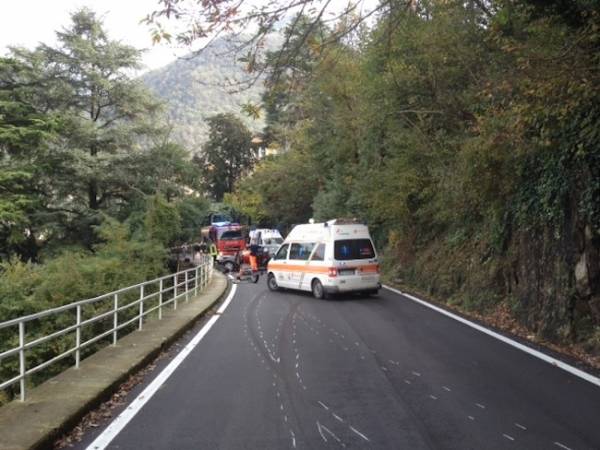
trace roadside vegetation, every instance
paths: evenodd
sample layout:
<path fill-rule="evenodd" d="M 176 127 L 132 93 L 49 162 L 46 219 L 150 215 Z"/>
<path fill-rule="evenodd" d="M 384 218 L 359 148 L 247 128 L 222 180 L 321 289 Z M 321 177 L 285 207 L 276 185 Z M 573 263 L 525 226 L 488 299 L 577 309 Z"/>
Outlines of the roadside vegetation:
<path fill-rule="evenodd" d="M 302 16 L 286 28 L 286 48 L 267 59 L 267 89 L 261 106 L 266 119 L 266 138 L 270 144 L 287 150 L 282 155 L 262 160 L 251 175 L 239 181 L 228 202 L 261 221 L 288 224 L 344 216 L 359 217 L 369 224 L 383 256 L 386 279 L 417 289 L 463 310 L 490 316 L 505 315 L 540 339 L 579 345 L 590 353 L 600 355 L 600 48 L 600 16 L 597 2 L 511 2 L 397 1 L 382 10 L 373 29 L 359 27 L 332 43 L 342 24 L 332 27 Z M 295 50 L 293 59 L 279 56 Z"/>
<path fill-rule="evenodd" d="M 33 51 L 15 47 L 8 56 L 0 58 L 0 321 L 6 320 L 98 295 L 167 273 L 168 246 L 194 239 L 208 211 L 209 202 L 195 193 L 200 185 L 188 151 L 170 141 L 161 113 L 161 106 L 131 74 L 139 64 L 141 52 L 109 38 L 97 16 L 87 9 L 72 14 L 72 23 L 57 33 L 58 43 L 54 48 L 42 44 Z M 72 346 L 72 337 L 66 336 L 37 347 L 26 355 L 28 365 Z M 29 340 L 45 331 L 54 330 L 57 324 L 42 320 L 31 324 L 27 330 Z M 0 331 L 0 352 L 19 344 L 13 329 Z M 2 381 L 14 376 L 19 361 L 13 357 L 2 361 L 0 372 Z M 71 324 L 72 317 L 56 319 Z M 30 381 L 34 383 L 41 377 L 37 375 Z"/>

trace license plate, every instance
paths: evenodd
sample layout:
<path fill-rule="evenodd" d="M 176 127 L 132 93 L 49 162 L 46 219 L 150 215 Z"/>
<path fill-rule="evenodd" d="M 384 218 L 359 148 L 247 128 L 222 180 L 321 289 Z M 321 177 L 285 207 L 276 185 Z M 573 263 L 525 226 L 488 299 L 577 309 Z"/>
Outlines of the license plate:
<path fill-rule="evenodd" d="M 339 274 L 340 276 L 349 275 L 354 275 L 355 273 L 355 269 L 339 269 Z"/>
<path fill-rule="evenodd" d="M 373 281 L 375 280 L 375 276 L 362 276 L 361 279 L 363 281 Z"/>

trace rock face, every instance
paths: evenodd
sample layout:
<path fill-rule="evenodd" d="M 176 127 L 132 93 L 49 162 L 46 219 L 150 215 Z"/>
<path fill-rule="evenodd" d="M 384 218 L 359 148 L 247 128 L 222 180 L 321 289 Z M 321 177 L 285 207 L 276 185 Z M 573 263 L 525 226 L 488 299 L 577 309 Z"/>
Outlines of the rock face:
<path fill-rule="evenodd" d="M 594 234 L 590 226 L 581 224 L 575 220 L 566 227 L 566 232 L 558 239 L 546 229 L 537 234 L 523 233 L 516 237 L 512 253 L 513 263 L 510 276 L 511 284 L 509 288 L 518 301 L 520 317 L 529 326 L 542 335 L 549 337 L 577 339 L 592 327 L 600 325 L 600 236 Z"/>

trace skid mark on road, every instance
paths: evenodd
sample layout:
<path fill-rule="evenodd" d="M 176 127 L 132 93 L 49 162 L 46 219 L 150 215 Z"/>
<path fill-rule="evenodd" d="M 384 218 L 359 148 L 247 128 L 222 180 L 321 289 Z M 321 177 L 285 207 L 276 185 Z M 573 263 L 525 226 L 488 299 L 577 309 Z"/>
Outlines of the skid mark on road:
<path fill-rule="evenodd" d="M 320 401 L 316 401 L 320 406 L 338 422 L 347 426 L 347 429 L 365 441 L 370 442 L 370 439 L 364 433 L 360 431 L 352 425 L 348 424 L 348 420 L 344 418 L 332 410 L 331 407 Z M 322 425 L 317 421 L 318 427 L 321 426 L 330 433 L 332 432 Z M 338 442 L 342 442 L 339 439 Z M 321 434 L 322 438 L 324 436 Z"/>
<path fill-rule="evenodd" d="M 274 337 L 274 342 L 270 344 L 266 336 L 262 321 L 261 322 L 260 308 L 267 294 L 263 293 L 257 295 L 245 305 L 243 314 L 244 320 L 244 333 L 249 343 L 252 350 L 256 355 L 258 360 L 263 367 L 272 377 L 272 389 L 274 394 L 275 402 L 279 404 L 279 411 L 283 426 L 287 428 L 290 436 L 290 444 L 291 448 L 297 448 L 297 441 L 295 433 L 289 422 L 286 402 L 281 393 L 283 390 L 284 384 L 278 372 L 278 368 L 281 361 L 275 342 L 279 335 L 283 321 L 283 318 L 279 320 Z M 257 336 L 253 336 L 251 332 L 251 317 L 255 320 Z M 254 314 L 250 314 L 250 308 L 254 305 Z"/>

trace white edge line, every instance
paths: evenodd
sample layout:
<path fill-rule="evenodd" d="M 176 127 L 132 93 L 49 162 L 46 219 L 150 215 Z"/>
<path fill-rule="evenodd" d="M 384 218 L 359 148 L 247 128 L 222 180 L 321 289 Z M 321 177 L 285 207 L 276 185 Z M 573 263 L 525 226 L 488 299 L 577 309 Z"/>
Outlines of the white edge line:
<path fill-rule="evenodd" d="M 588 373 L 545 354 L 513 340 L 493 331 L 447 311 L 409 294 L 400 291 L 386 285 L 383 285 L 384 288 L 398 294 L 408 298 L 420 304 L 438 312 L 499 340 L 518 349 L 555 366 L 578 377 L 595 385 L 600 387 L 600 378 L 594 376 Z"/>
<path fill-rule="evenodd" d="M 156 392 L 160 388 L 203 338 L 221 315 L 213 315 L 209 320 L 195 336 L 158 375 L 129 405 L 124 411 L 111 422 L 108 426 L 85 450 L 104 450 L 111 442 L 133 418 Z M 235 294 L 238 286 L 234 284 L 231 289 L 226 299 L 217 311 L 220 314 L 226 309 Z"/>

